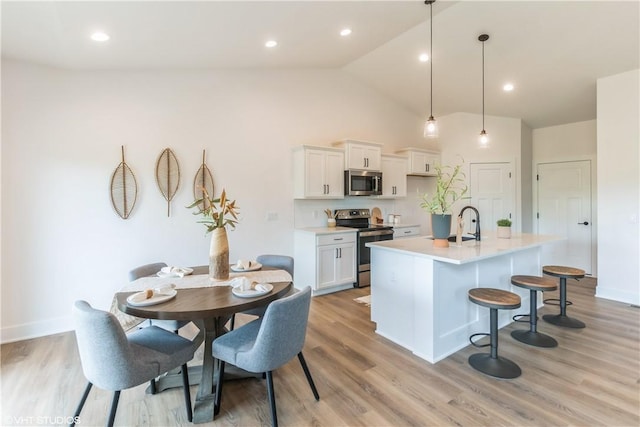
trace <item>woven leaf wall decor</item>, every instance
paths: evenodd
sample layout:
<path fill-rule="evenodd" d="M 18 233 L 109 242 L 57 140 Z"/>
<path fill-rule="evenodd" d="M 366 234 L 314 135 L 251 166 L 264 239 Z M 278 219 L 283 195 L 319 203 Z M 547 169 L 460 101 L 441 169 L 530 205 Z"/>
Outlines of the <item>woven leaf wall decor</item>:
<path fill-rule="evenodd" d="M 205 150 L 203 150 L 202 164 L 195 175 L 193 185 L 194 200 L 203 199 L 202 205 L 201 203 L 199 207 L 201 209 L 205 209 L 208 207 L 205 203 L 208 198 L 205 195 L 205 191 L 212 198 L 214 194 L 214 184 L 212 175 L 210 170 L 205 163 Z"/>
<path fill-rule="evenodd" d="M 179 164 L 175 155 L 170 148 L 166 148 L 160 155 L 157 161 L 156 168 L 156 181 L 159 189 L 164 198 L 167 200 L 167 216 L 170 216 L 170 203 L 179 188 L 180 176 Z"/>
<path fill-rule="evenodd" d="M 135 176 L 129 166 L 126 164 L 124 156 L 124 146 L 121 146 L 121 162 L 114 171 L 112 175 L 110 188 L 111 192 L 111 202 L 117 214 L 123 219 L 127 219 L 131 213 L 135 205 L 137 198 L 137 182 Z"/>

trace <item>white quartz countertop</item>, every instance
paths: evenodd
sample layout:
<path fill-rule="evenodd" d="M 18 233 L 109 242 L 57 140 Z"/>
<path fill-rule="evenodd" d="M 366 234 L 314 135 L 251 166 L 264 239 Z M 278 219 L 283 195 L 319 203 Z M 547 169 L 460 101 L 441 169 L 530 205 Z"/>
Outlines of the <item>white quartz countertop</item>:
<path fill-rule="evenodd" d="M 334 227 L 312 227 L 298 228 L 295 230 L 312 233 L 317 235 L 330 234 L 338 233 L 353 232 L 357 232 L 357 228 L 343 227 L 338 226 Z"/>
<path fill-rule="evenodd" d="M 564 239 L 557 236 L 530 234 L 525 233 L 512 235 L 510 239 L 497 238 L 495 233 L 483 233 L 481 242 L 470 240 L 462 242 L 461 246 L 457 246 L 455 242 L 450 242 L 449 248 L 437 248 L 433 246 L 433 240 L 429 237 L 422 236 L 395 240 L 367 243 L 367 247 L 415 256 L 429 258 L 439 261 L 454 264 L 463 264 L 494 257 L 513 252 L 535 247 Z"/>

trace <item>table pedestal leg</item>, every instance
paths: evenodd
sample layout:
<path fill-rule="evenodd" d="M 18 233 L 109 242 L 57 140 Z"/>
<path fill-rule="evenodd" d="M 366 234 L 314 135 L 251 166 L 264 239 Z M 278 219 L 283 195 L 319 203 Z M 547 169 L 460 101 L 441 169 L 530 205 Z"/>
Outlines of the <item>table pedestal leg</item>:
<path fill-rule="evenodd" d="M 214 417 L 214 408 L 215 398 L 213 386 L 214 372 L 214 360 L 212 354 L 212 343 L 221 328 L 219 317 L 214 319 L 204 319 L 203 325 L 205 332 L 202 374 L 194 406 L 193 423 L 203 423 L 213 421 Z"/>

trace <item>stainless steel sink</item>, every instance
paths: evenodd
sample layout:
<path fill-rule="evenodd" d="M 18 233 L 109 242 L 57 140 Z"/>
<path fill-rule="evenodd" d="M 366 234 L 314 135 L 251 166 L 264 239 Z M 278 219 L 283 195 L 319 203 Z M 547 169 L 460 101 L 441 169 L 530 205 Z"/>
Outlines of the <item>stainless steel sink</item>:
<path fill-rule="evenodd" d="M 475 240 L 475 236 L 472 236 L 464 235 L 460 237 L 462 237 L 462 241 Z M 456 242 L 456 236 L 454 235 L 450 236 L 449 236 L 447 240 L 450 242 Z"/>
<path fill-rule="evenodd" d="M 474 240 L 475 238 L 475 236 L 467 235 L 463 235 L 462 237 L 462 241 Z M 456 235 L 450 235 L 447 240 L 450 242 L 456 242 Z M 435 239 L 432 237 L 428 237 L 432 240 Z"/>

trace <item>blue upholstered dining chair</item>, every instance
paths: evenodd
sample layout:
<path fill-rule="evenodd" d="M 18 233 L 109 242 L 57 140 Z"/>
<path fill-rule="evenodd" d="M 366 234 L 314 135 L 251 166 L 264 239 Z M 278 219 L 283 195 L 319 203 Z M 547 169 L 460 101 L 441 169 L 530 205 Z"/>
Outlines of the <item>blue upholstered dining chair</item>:
<path fill-rule="evenodd" d="M 178 367 L 182 367 L 185 404 L 187 408 L 187 419 L 192 422 L 192 413 L 187 366 L 187 362 L 191 360 L 197 347 L 193 342 L 178 335 L 154 326 L 140 329 L 127 335 L 113 314 L 92 308 L 86 301 L 75 301 L 73 312 L 76 329 L 76 338 L 83 371 L 88 383 L 74 415 L 73 426 L 80 414 L 93 385 L 114 392 L 107 425 L 112 426 L 114 421 L 121 390 L 137 386 Z"/>
<path fill-rule="evenodd" d="M 256 261 L 264 266 L 281 269 L 287 271 L 293 279 L 294 273 L 294 260 L 291 256 L 281 255 L 266 254 L 257 256 Z M 246 314 L 261 317 L 263 316 L 266 310 L 267 306 L 263 306 L 241 312 L 242 314 Z M 231 317 L 230 325 L 230 329 L 234 329 L 235 323 L 235 315 Z M 295 291 L 293 287 L 291 292 Z"/>
<path fill-rule="evenodd" d="M 229 363 L 247 371 L 255 373 L 266 373 L 267 387 L 273 426 L 277 426 L 277 417 L 272 372 L 297 356 L 316 400 L 320 398 L 302 353 L 305 339 L 311 298 L 311 288 L 307 287 L 300 291 L 271 303 L 267 308 L 264 316 L 225 334 L 214 340 L 212 345 L 213 355 L 219 362 L 218 376 L 216 386 L 216 398 L 215 407 L 217 413 L 220 408 L 222 389 L 222 380 L 224 373 L 225 363 Z"/>
<path fill-rule="evenodd" d="M 143 277 L 153 276 L 160 271 L 163 267 L 167 267 L 167 264 L 163 262 L 158 262 L 156 263 L 152 263 L 139 266 L 129 271 L 128 276 L 130 282 Z M 180 329 L 190 323 L 189 321 L 179 320 L 169 320 L 147 319 L 138 325 L 141 328 L 151 326 L 157 326 L 166 330 L 173 331 L 176 335 Z M 150 380 L 150 390 L 151 394 L 156 394 L 156 385 L 155 378 Z"/>

